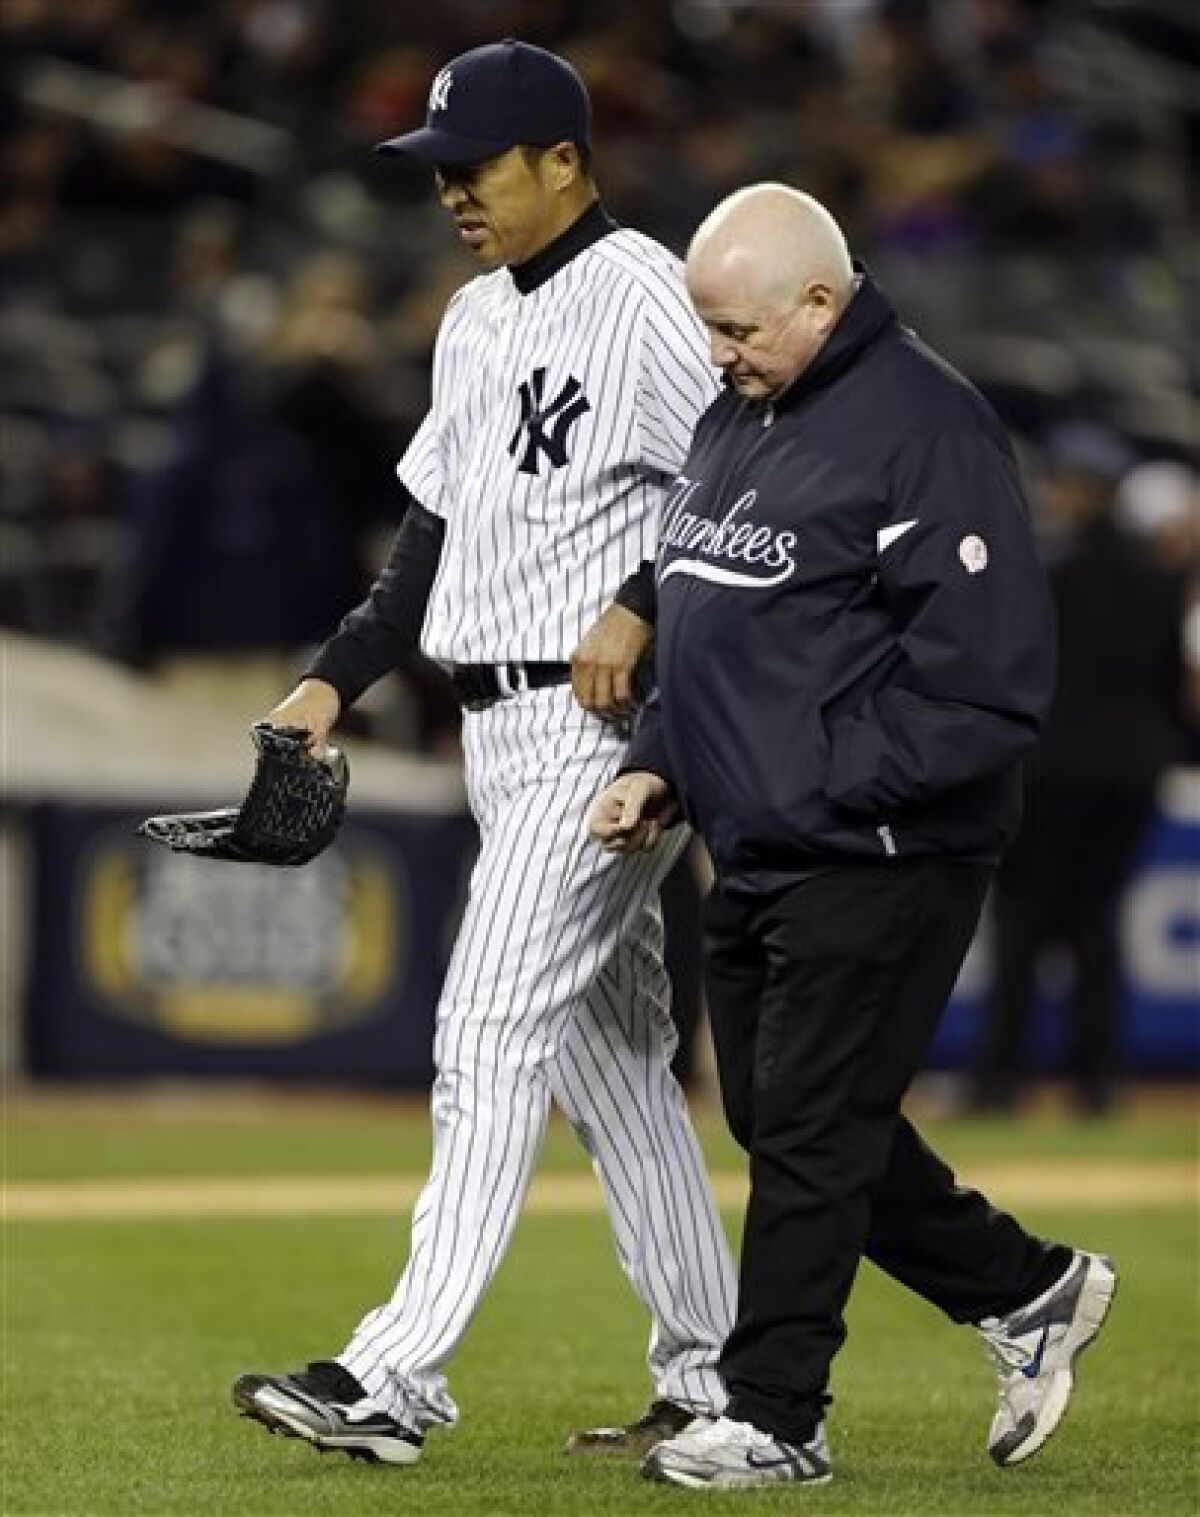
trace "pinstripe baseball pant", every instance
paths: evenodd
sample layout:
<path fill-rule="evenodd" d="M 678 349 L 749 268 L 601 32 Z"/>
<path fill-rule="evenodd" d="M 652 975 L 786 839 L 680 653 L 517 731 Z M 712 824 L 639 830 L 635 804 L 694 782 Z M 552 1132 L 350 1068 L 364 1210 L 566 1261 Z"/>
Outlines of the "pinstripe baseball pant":
<path fill-rule="evenodd" d="M 657 1395 L 697 1410 L 721 1409 L 726 1399 L 715 1365 L 734 1317 L 735 1285 L 732 1264 L 680 1088 L 668 1068 L 674 1046 L 657 889 L 684 844 L 681 828 L 650 854 L 622 857 L 604 853 L 586 836 L 586 812 L 619 763 L 624 745 L 561 686 L 523 694 L 464 717 L 468 795 L 481 832 L 481 848 L 436 1019 L 432 1170 L 414 1211 L 409 1261 L 391 1299 L 365 1317 L 339 1358 L 378 1403 L 414 1430 L 458 1418 L 443 1372 L 503 1257 L 526 1194 L 554 1098 L 591 1155 L 610 1215 L 621 1265 L 651 1315 L 650 1368 Z"/>

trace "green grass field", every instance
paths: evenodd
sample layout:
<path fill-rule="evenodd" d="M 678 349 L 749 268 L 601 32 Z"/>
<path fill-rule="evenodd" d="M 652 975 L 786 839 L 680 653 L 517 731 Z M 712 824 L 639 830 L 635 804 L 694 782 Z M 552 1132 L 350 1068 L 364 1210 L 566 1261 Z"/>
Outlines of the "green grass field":
<path fill-rule="evenodd" d="M 1082 1364 L 1081 1389 L 1069 1420 L 1039 1458 L 1015 1472 L 996 1471 L 982 1450 L 994 1383 L 974 1333 L 957 1329 L 867 1268 L 852 1303 L 850 1342 L 838 1360 L 831 1431 L 836 1480 L 822 1490 L 703 1495 L 647 1484 L 627 1465 L 567 1459 L 558 1450 L 573 1425 L 633 1415 L 647 1400 L 642 1312 L 621 1278 L 601 1213 L 528 1216 L 453 1369 L 461 1426 L 431 1438 L 424 1460 L 409 1471 L 368 1467 L 274 1438 L 231 1413 L 227 1387 L 243 1367 L 289 1367 L 337 1348 L 361 1311 L 387 1293 L 405 1254 L 407 1217 L 298 1217 L 239 1220 L 219 1216 L 149 1221 L 12 1221 L 4 1245 L 3 1514 L 303 1514 L 576 1514 L 805 1509 L 832 1514 L 1171 1514 L 1197 1511 L 1197 1325 L 1195 1213 L 1186 1205 L 1138 1205 L 1067 1205 L 1024 1210 L 1031 1226 L 1116 1255 L 1123 1275 L 1111 1326 Z M 5 1176 L 11 1182 L 157 1177 L 399 1173 L 421 1168 L 427 1147 L 425 1114 L 384 1105 L 209 1116 L 167 1104 L 128 1113 L 18 1110 L 6 1122 Z M 1195 1129 L 1186 1115 L 1084 1127 L 1049 1118 L 1023 1126 L 949 1124 L 930 1131 L 954 1162 L 1141 1159 L 1149 1168 L 1195 1155 Z M 568 1135 L 553 1129 L 544 1168 L 561 1171 L 584 1168 Z M 703 1131 L 715 1167 L 735 1168 L 735 1154 L 715 1119 Z"/>

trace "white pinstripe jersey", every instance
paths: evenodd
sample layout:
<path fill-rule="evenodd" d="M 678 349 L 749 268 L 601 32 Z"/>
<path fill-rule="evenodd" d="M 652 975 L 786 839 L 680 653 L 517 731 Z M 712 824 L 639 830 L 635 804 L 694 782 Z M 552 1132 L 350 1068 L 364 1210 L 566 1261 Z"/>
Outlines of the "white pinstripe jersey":
<path fill-rule="evenodd" d="M 688 302 L 678 258 L 644 234 L 619 228 L 586 246 L 544 282 L 523 295 L 506 268 L 475 279 L 454 296 L 444 316 L 434 355 L 431 408 L 398 466 L 397 474 L 417 501 L 446 520 L 445 539 L 420 644 L 429 656 L 456 664 L 565 660 L 638 563 L 654 556 L 663 492 L 683 464 L 696 420 L 720 389 L 703 328 Z"/>

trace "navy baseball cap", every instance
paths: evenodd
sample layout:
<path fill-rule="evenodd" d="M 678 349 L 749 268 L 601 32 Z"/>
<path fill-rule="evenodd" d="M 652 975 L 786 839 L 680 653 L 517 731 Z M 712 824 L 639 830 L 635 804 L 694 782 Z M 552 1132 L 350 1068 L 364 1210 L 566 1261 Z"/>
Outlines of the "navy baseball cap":
<path fill-rule="evenodd" d="M 442 68 L 432 83 L 425 127 L 378 144 L 376 151 L 408 155 L 430 164 L 466 165 L 497 156 L 521 144 L 547 146 L 567 140 L 585 147 L 590 144 L 591 110 L 587 89 L 578 73 L 566 60 L 540 47 L 509 38 L 465 52 Z"/>

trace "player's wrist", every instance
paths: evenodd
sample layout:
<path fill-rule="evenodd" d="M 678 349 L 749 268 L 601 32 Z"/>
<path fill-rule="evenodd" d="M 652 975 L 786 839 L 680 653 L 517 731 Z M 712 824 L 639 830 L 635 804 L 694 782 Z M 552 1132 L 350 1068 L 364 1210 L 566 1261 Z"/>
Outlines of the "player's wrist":
<path fill-rule="evenodd" d="M 309 675 L 301 680 L 295 692 L 295 696 L 308 700 L 316 701 L 325 705 L 336 715 L 340 713 L 342 706 L 341 696 L 337 688 L 329 681 L 319 676 Z"/>
<path fill-rule="evenodd" d="M 319 677 L 306 675 L 289 695 L 269 716 L 272 721 L 297 724 L 311 728 L 318 726 L 325 730 L 331 727 L 342 713 L 345 704 L 336 686 Z"/>

